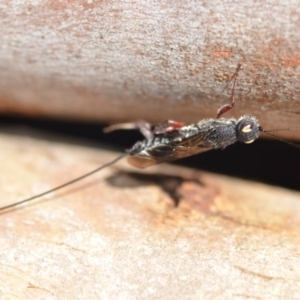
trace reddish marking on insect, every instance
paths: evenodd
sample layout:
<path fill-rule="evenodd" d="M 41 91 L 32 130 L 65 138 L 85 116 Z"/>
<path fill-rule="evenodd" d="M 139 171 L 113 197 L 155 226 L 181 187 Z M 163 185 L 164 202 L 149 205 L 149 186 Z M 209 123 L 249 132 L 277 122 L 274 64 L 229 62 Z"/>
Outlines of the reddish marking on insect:
<path fill-rule="evenodd" d="M 185 124 L 182 122 L 171 120 L 166 120 L 166 121 L 159 125 L 155 126 L 154 132 L 152 133 L 157 134 L 166 134 L 174 132 L 178 132 L 180 128 L 182 128 Z"/>
<path fill-rule="evenodd" d="M 238 73 L 242 66 L 241 64 L 238 64 L 236 71 L 231 78 L 231 80 L 234 79 L 233 86 L 231 92 L 231 104 L 227 104 L 223 106 L 218 110 L 217 114 L 217 118 L 218 118 L 225 113 L 232 109 L 235 103 L 235 89 L 236 81 Z"/>
<path fill-rule="evenodd" d="M 258 138 L 259 132 L 263 132 L 293 146 L 300 148 L 300 146 L 282 139 L 271 133 L 272 132 L 292 129 L 278 129 L 266 131 L 259 124 L 256 118 L 252 116 L 243 116 L 237 120 L 233 118 L 219 118 L 225 113 L 232 109 L 235 103 L 235 86 L 238 73 L 241 68 L 241 64 L 238 64 L 236 71 L 231 78 L 234 80 L 231 92 L 231 103 L 223 106 L 218 110 L 216 119 L 204 119 L 195 124 L 185 125 L 181 122 L 172 120 L 168 120 L 158 125 L 154 125 L 142 120 L 130 123 L 116 124 L 107 127 L 103 132 L 109 132 L 121 129 L 138 129 L 144 135 L 145 139 L 134 144 L 126 153 L 121 155 L 112 161 L 99 167 L 92 171 L 52 189 L 15 203 L 0 208 L 0 210 L 11 208 L 61 189 L 93 174 L 107 167 L 112 165 L 122 158 L 128 155 L 128 162 L 133 166 L 140 168 L 144 168 L 161 163 L 167 162 L 197 154 L 214 149 L 224 148 L 238 141 L 248 144 L 252 142 Z"/>

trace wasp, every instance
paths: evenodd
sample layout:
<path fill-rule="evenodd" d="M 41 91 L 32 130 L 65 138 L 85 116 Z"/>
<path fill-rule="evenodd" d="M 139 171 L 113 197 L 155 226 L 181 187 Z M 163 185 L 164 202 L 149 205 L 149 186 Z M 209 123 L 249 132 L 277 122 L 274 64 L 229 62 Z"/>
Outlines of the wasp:
<path fill-rule="evenodd" d="M 253 116 L 244 115 L 237 120 L 234 118 L 219 118 L 226 112 L 232 109 L 235 103 L 235 88 L 237 76 L 241 67 L 240 63 L 231 79 L 233 82 L 233 86 L 231 92 L 231 103 L 223 106 L 218 110 L 216 118 L 204 119 L 195 124 L 186 125 L 180 121 L 168 120 L 163 123 L 154 126 L 147 122 L 141 120 L 133 123 L 115 124 L 104 129 L 105 133 L 120 129 L 137 129 L 144 135 L 145 139 L 136 143 L 128 150 L 128 163 L 133 166 L 139 168 L 146 168 L 150 166 L 183 158 L 214 149 L 224 148 L 238 141 L 247 144 L 251 143 L 258 138 L 260 132 L 266 132 L 259 124 L 257 119 Z"/>
<path fill-rule="evenodd" d="M 142 120 L 130 123 L 117 124 L 106 127 L 103 131 L 106 133 L 121 129 L 136 129 L 141 132 L 145 139 L 136 143 L 122 155 L 111 161 L 83 175 L 52 189 L 15 203 L 0 208 L 0 211 L 17 206 L 48 194 L 70 185 L 103 169 L 114 164 L 121 159 L 126 156 L 129 164 L 138 168 L 146 168 L 158 164 L 172 161 L 194 155 L 214 149 L 222 149 L 236 142 L 240 142 L 249 144 L 256 140 L 259 136 L 259 132 L 263 132 L 294 146 L 299 147 L 299 145 L 286 141 L 271 133 L 271 132 L 291 129 L 285 129 L 265 130 L 260 126 L 256 117 L 248 115 L 243 116 L 238 119 L 232 118 L 220 118 L 223 114 L 229 111 L 234 107 L 235 101 L 235 89 L 237 77 L 242 65 L 238 64 L 237 68 L 231 79 L 233 83 L 230 96 L 231 102 L 221 107 L 217 112 L 216 118 L 204 119 L 195 124 L 186 125 L 180 121 L 168 120 L 156 126 Z"/>

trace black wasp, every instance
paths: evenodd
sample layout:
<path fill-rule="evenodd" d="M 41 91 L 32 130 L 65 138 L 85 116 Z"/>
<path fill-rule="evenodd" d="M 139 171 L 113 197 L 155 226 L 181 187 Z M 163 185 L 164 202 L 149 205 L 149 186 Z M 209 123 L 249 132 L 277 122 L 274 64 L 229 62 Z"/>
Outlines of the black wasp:
<path fill-rule="evenodd" d="M 115 163 L 123 157 L 128 156 L 128 161 L 133 167 L 144 168 L 160 163 L 167 162 L 194 155 L 210 150 L 215 149 L 224 148 L 238 141 L 248 144 L 252 142 L 258 138 L 259 132 L 263 132 L 283 141 L 298 147 L 298 145 L 285 141 L 269 132 L 278 131 L 276 130 L 265 131 L 259 124 L 255 117 L 245 115 L 237 120 L 234 118 L 220 118 L 223 114 L 232 109 L 235 103 L 235 87 L 238 74 L 241 68 L 240 63 L 231 79 L 233 82 L 233 86 L 231 92 L 231 103 L 223 106 L 218 110 L 216 119 L 204 119 L 195 124 L 186 125 L 180 121 L 168 120 L 156 126 L 144 121 L 139 121 L 131 123 L 117 124 L 108 127 L 103 131 L 108 132 L 120 129 L 138 129 L 145 137 L 144 141 L 139 141 L 123 154 L 112 161 L 99 167 L 98 168 L 75 179 L 47 191 L 15 203 L 0 208 L 2 210 L 17 206 L 55 191 L 72 184 L 101 170 Z"/>
<path fill-rule="evenodd" d="M 153 125 L 144 121 L 139 121 L 132 123 L 116 124 L 106 128 L 104 132 L 109 132 L 120 129 L 138 129 L 144 135 L 145 139 L 134 144 L 132 148 L 128 150 L 128 161 L 133 167 L 144 168 L 160 163 L 167 162 L 194 155 L 213 149 L 224 148 L 238 141 L 249 144 L 259 137 L 259 131 L 264 131 L 255 117 L 245 115 L 237 120 L 234 118 L 219 118 L 226 112 L 232 109 L 235 103 L 235 86 L 238 73 L 241 67 L 240 63 L 231 79 L 233 79 L 233 85 L 231 93 L 231 104 L 227 104 L 223 106 L 218 110 L 216 119 L 204 119 L 195 124 L 185 125 L 181 122 L 168 120 L 161 124 Z"/>

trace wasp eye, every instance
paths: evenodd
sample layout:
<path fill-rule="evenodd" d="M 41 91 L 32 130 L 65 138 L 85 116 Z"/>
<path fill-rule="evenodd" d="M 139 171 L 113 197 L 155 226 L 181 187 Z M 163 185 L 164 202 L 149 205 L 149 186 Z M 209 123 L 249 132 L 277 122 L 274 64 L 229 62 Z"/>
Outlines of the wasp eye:
<path fill-rule="evenodd" d="M 244 133 L 248 133 L 252 131 L 253 129 L 253 124 L 249 122 L 246 122 L 246 124 L 243 124 L 241 128 L 241 131 Z"/>
<path fill-rule="evenodd" d="M 254 142 L 255 139 L 250 140 L 243 143 L 248 144 L 249 144 L 253 142 Z"/>

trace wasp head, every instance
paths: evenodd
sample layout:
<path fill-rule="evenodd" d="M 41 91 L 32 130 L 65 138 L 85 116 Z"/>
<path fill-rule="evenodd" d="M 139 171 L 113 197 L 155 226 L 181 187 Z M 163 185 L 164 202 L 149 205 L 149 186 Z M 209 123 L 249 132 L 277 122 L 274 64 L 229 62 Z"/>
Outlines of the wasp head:
<path fill-rule="evenodd" d="M 236 133 L 238 141 L 249 144 L 250 143 L 251 143 L 258 138 L 259 134 L 259 129 L 260 127 L 256 118 L 254 117 L 247 116 L 243 116 L 237 121 L 236 128 Z"/>

